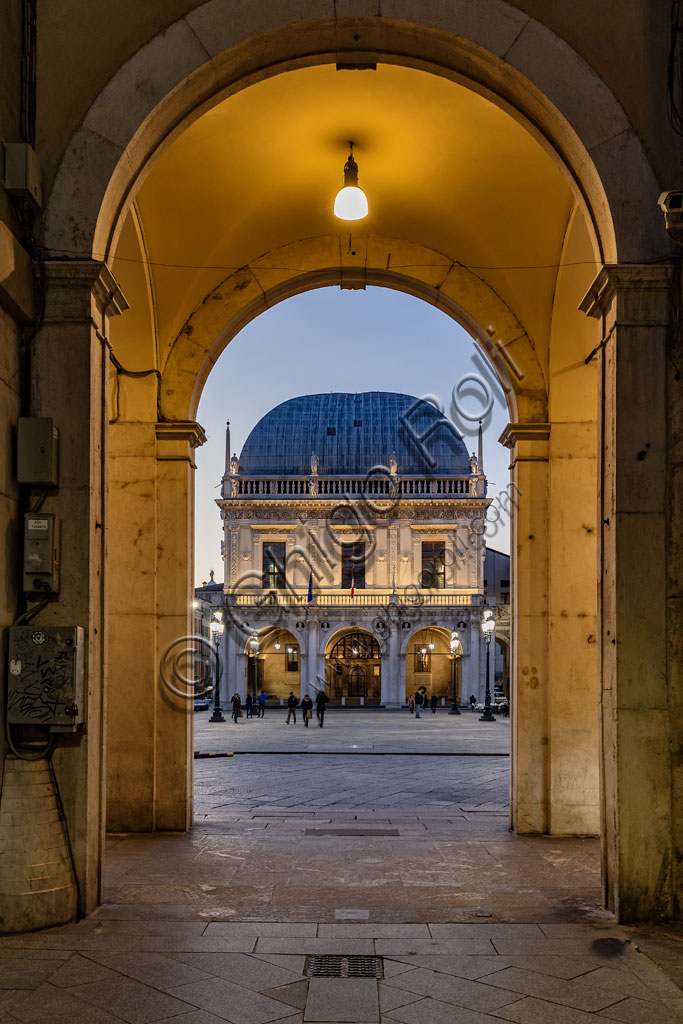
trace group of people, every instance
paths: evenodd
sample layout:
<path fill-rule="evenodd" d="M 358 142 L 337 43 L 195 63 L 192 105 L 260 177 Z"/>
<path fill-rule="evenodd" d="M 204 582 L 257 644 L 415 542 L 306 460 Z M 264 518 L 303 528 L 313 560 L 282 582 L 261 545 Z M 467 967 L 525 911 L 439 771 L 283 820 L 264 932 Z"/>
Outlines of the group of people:
<path fill-rule="evenodd" d="M 427 693 L 425 687 L 420 687 L 414 694 L 408 697 L 407 703 L 410 714 L 414 713 L 416 718 L 421 718 L 420 713 L 421 709 L 427 710 L 428 706 L 435 715 L 437 708 L 437 698 L 435 694 L 431 694 L 431 698 L 427 698 Z"/>
<path fill-rule="evenodd" d="M 267 695 L 261 690 L 255 702 L 251 694 L 247 694 L 243 706 L 240 693 L 236 691 L 231 699 L 231 716 L 236 725 L 240 717 L 253 718 L 256 709 L 256 717 L 261 718 L 265 717 Z M 319 689 L 315 699 L 316 714 L 319 726 L 323 728 L 325 709 L 329 699 L 326 693 Z M 300 704 L 303 716 L 304 726 L 308 727 L 314 705 L 309 695 L 306 694 Z M 291 690 L 287 702 L 288 710 L 286 724 L 290 723 L 291 718 L 296 725 L 296 709 L 300 703 Z"/>
<path fill-rule="evenodd" d="M 236 724 L 239 718 L 245 716 L 248 718 L 254 718 L 254 709 L 256 706 L 256 717 L 261 718 L 265 717 L 265 711 L 267 696 L 262 690 L 254 702 L 252 695 L 248 692 L 243 707 L 240 693 L 236 691 L 231 699 L 232 710 L 231 716 Z"/>
<path fill-rule="evenodd" d="M 325 692 L 319 689 L 316 695 L 315 701 L 316 715 L 319 727 L 323 727 L 325 711 L 329 698 Z M 312 713 L 314 705 L 309 694 L 306 694 L 301 701 L 300 705 L 302 713 L 304 726 L 308 728 L 309 722 L 312 718 Z M 287 702 L 288 711 L 286 720 L 286 724 L 290 724 L 290 719 L 293 720 L 293 724 L 296 725 L 296 709 L 299 705 L 299 701 L 291 690 Z"/>

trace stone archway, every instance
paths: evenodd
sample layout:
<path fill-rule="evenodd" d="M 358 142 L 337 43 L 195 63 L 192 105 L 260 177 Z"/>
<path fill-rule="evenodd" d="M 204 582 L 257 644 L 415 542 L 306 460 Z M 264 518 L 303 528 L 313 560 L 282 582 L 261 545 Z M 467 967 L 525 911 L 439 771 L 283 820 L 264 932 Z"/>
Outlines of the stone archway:
<path fill-rule="evenodd" d="M 228 91 L 301 62 L 331 61 L 338 48 L 335 33 L 361 27 L 384 58 L 438 70 L 492 96 L 549 148 L 562 165 L 594 229 L 592 240 L 602 259 L 644 262 L 662 253 L 662 232 L 646 198 L 657 186 L 642 149 L 620 106 L 595 74 L 551 32 L 508 5 L 480 5 L 464 24 L 453 11 L 438 30 L 418 10 L 411 24 L 385 19 L 326 19 L 301 27 L 275 24 L 264 5 L 254 5 L 245 39 L 225 36 L 232 5 L 227 2 L 203 5 L 130 59 L 96 101 L 68 147 L 48 207 L 46 241 L 53 258 L 45 323 L 35 347 L 35 364 L 48 380 L 55 345 L 64 340 L 63 374 L 36 388 L 35 403 L 46 415 L 73 392 L 73 378 L 82 380 L 85 395 L 76 429 L 89 427 L 87 452 L 66 448 L 65 483 L 58 507 L 65 520 L 101 528 L 104 424 L 98 420 L 105 377 L 99 343 L 118 298 L 115 284 L 96 261 L 70 269 L 57 261 L 76 252 L 111 259 L 123 215 L 152 161 L 188 121 Z M 561 770 L 582 739 L 582 710 L 577 702 L 565 708 L 563 721 L 553 719 L 547 682 L 570 636 L 551 644 L 547 623 L 554 615 L 559 633 L 562 608 L 553 583 L 595 548 L 596 530 L 592 517 L 569 523 L 572 542 L 558 554 L 550 542 L 554 529 L 567 531 L 560 512 L 563 495 L 575 485 L 577 467 L 565 464 L 571 434 L 583 462 L 581 509 L 588 508 L 598 449 L 601 480 L 601 635 L 633 610 L 628 581 L 615 567 L 626 563 L 632 539 L 627 529 L 616 535 L 616 523 L 653 527 L 644 557 L 660 564 L 664 541 L 656 526 L 663 513 L 662 455 L 645 462 L 635 490 L 617 472 L 638 442 L 635 425 L 666 433 L 661 417 L 653 427 L 637 385 L 646 370 L 658 397 L 663 395 L 669 268 L 633 266 L 604 269 L 586 303 L 585 311 L 599 319 L 603 338 L 594 332 L 601 363 L 601 443 L 598 447 L 592 420 L 579 428 L 563 408 L 564 395 L 549 396 L 548 412 L 518 419 L 507 432 L 517 490 L 526 498 L 516 513 L 513 591 L 518 619 L 515 627 L 517 708 L 526 703 L 528 729 L 517 733 L 516 824 L 520 831 L 576 831 L 597 816 L 597 780 L 592 780 L 590 799 L 580 806 L 570 800 L 573 781 Z M 632 662 L 642 669 L 644 706 L 654 693 L 666 661 L 666 642 L 643 664 L 643 628 L 632 628 L 618 651 L 604 643 L 599 664 L 607 696 L 603 708 L 606 880 L 611 905 L 626 917 L 672 905 L 671 869 L 670 766 L 661 756 L 650 779 L 628 787 L 629 752 L 638 749 L 638 734 L 615 695 Z M 172 416 L 136 421 L 136 431 L 112 433 L 119 471 L 112 479 L 128 490 L 136 529 L 143 501 L 150 500 L 151 540 L 139 549 L 155 570 L 150 592 L 140 595 L 140 629 L 148 632 L 152 654 L 144 672 L 154 671 L 159 646 L 188 620 L 179 598 L 187 584 L 189 561 L 176 547 L 191 520 L 190 482 L 191 446 L 202 434 L 166 391 L 145 396 L 155 414 L 165 401 Z M 106 669 L 104 591 L 105 546 L 93 532 L 79 583 L 73 582 L 61 612 L 85 616 L 91 627 L 88 670 L 95 692 Z M 147 766 L 139 827 L 183 827 L 178 794 L 188 793 L 187 730 L 165 765 Z M 62 768 L 74 791 L 67 809 L 83 824 L 99 797 L 98 737 L 96 728 L 80 751 L 61 755 Z M 97 818 L 86 828 L 81 861 L 87 907 L 98 897 Z M 655 826 L 642 841 L 634 832 L 640 805 L 653 799 Z M 174 601 L 160 631 L 154 586 L 167 584 Z M 589 663 L 591 633 L 571 650 L 576 674 Z M 147 722 L 164 734 L 164 710 L 154 697 Z M 580 578 L 582 598 L 589 609 L 594 583 L 584 574 Z M 661 611 L 665 584 L 653 584 L 653 604 Z M 112 654 L 122 647 L 124 632 L 112 630 Z M 620 351 L 605 355 L 604 343 L 618 336 Z M 655 369 L 642 361 L 653 349 L 658 353 Z M 664 738 L 661 722 L 651 739 L 654 747 Z M 251 48 L 244 45 L 251 30 L 258 37 Z M 628 420 L 626 434 L 610 427 Z M 522 404 L 525 387 L 518 387 L 516 402 Z M 187 375 L 191 393 L 197 373 Z"/>

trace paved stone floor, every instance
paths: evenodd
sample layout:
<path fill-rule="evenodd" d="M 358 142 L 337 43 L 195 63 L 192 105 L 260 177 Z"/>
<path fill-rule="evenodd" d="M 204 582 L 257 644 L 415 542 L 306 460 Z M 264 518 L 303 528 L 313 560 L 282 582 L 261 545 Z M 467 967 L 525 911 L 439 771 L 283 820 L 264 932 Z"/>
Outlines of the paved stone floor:
<path fill-rule="evenodd" d="M 438 715 L 423 723 L 396 716 L 385 733 L 379 713 L 331 716 L 315 740 L 278 720 L 212 727 L 198 721 L 197 748 L 233 749 L 238 731 L 244 747 L 265 752 L 196 760 L 196 825 L 189 835 L 111 837 L 108 843 L 106 903 L 80 924 L 28 935 L 0 937 L 0 1019 L 8 1024 L 98 1024 L 164 1022 L 179 1024 L 312 1024 L 316 1022 L 432 1024 L 491 1024 L 496 1021 L 577 1024 L 608 1020 L 636 1024 L 683 1021 L 683 992 L 637 948 L 643 933 L 621 928 L 600 907 L 598 847 L 596 840 L 514 836 L 507 828 L 507 723 L 486 726 Z M 379 977 L 311 976 L 312 957 L 338 957 L 333 966 L 354 970 L 353 957 L 378 957 Z M 402 742 L 401 752 L 377 754 Z M 330 754 L 311 750 L 324 741 Z"/>

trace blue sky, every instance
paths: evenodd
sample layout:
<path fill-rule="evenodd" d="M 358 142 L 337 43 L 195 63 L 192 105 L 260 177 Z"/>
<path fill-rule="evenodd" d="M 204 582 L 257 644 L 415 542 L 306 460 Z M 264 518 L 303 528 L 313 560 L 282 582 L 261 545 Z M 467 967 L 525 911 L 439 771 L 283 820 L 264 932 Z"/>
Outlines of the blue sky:
<path fill-rule="evenodd" d="M 219 495 L 225 455 L 225 421 L 230 420 L 231 448 L 238 453 L 252 428 L 274 406 L 292 397 L 329 391 L 355 392 L 379 390 L 400 392 L 420 397 L 433 396 L 455 424 L 470 450 L 476 450 L 477 418 L 489 408 L 484 424 L 484 468 L 489 480 L 489 497 L 494 497 L 509 484 L 509 453 L 497 441 L 509 418 L 503 394 L 489 366 L 469 334 L 452 319 L 421 300 L 388 289 L 372 288 L 360 292 L 329 287 L 290 298 L 258 316 L 233 339 L 215 366 L 205 386 L 197 415 L 207 434 L 207 444 L 197 450 L 195 556 L 197 584 L 207 579 L 211 567 L 220 581 L 223 570 L 220 554 L 221 524 L 215 500 Z M 509 552 L 509 522 L 489 527 L 489 543 L 501 551 Z"/>

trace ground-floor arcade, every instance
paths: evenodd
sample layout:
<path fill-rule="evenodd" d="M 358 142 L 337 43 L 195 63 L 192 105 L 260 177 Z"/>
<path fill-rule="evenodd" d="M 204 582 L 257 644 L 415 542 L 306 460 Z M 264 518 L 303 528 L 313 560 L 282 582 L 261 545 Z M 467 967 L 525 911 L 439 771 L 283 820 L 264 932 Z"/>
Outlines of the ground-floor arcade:
<path fill-rule="evenodd" d="M 312 697 L 323 688 L 332 702 L 347 706 L 379 706 L 395 708 L 404 706 L 409 696 L 421 689 L 429 701 L 434 694 L 440 707 L 452 703 L 454 696 L 459 704 L 485 700 L 487 654 L 489 659 L 490 689 L 494 692 L 495 664 L 495 644 L 488 649 L 480 637 L 482 607 L 466 605 L 435 607 L 431 595 L 424 607 L 417 605 L 398 615 L 388 602 L 360 607 L 352 613 L 346 607 L 297 605 L 279 609 L 275 623 L 273 605 L 228 606 L 221 650 L 220 702 L 226 707 L 234 693 L 257 695 L 263 690 L 271 701 L 284 702 L 292 691 L 300 699 L 308 692 Z M 451 645 L 454 634 L 460 639 L 456 657 Z"/>

